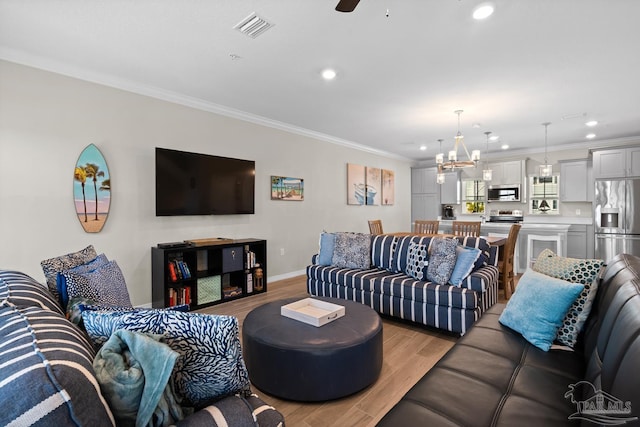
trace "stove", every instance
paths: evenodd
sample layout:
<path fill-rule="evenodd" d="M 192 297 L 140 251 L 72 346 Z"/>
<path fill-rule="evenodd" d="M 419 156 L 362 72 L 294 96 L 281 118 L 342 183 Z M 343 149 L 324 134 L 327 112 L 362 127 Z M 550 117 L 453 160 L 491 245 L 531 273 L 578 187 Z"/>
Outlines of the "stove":
<path fill-rule="evenodd" d="M 498 211 L 492 210 L 489 217 L 488 222 L 501 223 L 519 223 L 523 221 L 523 212 L 519 210 L 500 210 Z"/>

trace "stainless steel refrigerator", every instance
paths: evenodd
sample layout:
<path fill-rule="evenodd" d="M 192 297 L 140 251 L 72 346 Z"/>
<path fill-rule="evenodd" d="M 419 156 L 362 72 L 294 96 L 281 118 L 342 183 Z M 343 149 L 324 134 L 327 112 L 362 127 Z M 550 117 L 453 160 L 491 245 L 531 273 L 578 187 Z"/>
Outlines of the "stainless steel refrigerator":
<path fill-rule="evenodd" d="M 620 253 L 626 253 L 640 256 L 640 178 L 630 179 L 596 180 L 594 205 L 595 233 L 595 257 L 607 261 Z"/>

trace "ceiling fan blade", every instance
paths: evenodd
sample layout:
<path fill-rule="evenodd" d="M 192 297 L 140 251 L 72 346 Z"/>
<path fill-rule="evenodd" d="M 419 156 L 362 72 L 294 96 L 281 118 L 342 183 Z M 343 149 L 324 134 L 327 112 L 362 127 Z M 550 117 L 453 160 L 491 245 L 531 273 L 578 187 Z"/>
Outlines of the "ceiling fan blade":
<path fill-rule="evenodd" d="M 336 11 L 343 12 L 352 12 L 358 4 L 360 0 L 340 0 L 335 9 Z"/>

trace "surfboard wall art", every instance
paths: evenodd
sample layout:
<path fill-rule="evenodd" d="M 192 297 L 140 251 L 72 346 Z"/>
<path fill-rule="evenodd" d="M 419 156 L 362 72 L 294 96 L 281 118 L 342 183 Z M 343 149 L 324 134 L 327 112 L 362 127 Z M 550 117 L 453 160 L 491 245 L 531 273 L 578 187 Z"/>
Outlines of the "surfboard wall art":
<path fill-rule="evenodd" d="M 89 144 L 81 153 L 75 166 L 73 188 L 75 208 L 80 223 L 86 233 L 97 233 L 102 230 L 109 214 L 111 191 L 109 171 L 105 160 L 101 152 L 94 144 Z"/>

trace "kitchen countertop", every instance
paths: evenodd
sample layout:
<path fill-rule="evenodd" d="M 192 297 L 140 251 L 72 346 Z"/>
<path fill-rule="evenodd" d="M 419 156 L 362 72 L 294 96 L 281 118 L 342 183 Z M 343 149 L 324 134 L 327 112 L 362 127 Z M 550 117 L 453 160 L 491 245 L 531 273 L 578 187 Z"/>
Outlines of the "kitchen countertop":
<path fill-rule="evenodd" d="M 580 225 L 593 225 L 593 217 L 576 217 L 556 216 L 530 215 L 523 217 L 522 225 L 532 225 L 536 224 L 545 225 L 559 224 Z M 457 220 L 466 221 L 480 221 L 479 215 L 460 215 Z M 444 219 L 439 221 L 443 225 L 451 225 L 453 221 Z M 499 223 L 486 222 L 482 225 L 489 224 L 494 225 Z"/>

